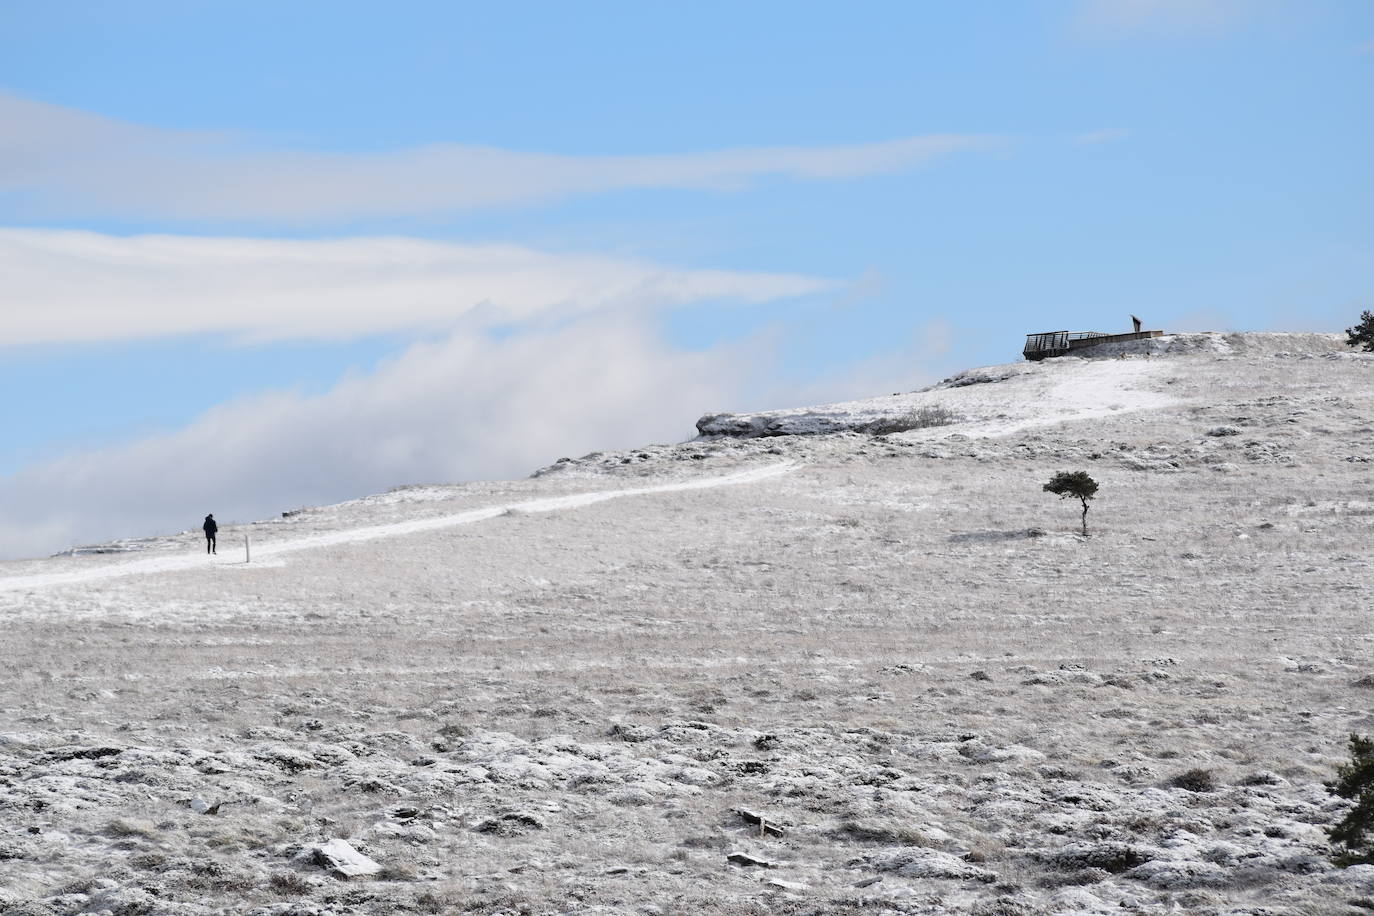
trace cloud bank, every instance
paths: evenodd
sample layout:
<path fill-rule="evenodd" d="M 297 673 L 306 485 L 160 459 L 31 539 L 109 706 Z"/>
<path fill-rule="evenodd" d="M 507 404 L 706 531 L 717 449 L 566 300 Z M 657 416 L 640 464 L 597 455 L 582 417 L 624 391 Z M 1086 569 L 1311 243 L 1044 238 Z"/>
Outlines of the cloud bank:
<path fill-rule="evenodd" d="M 772 377 L 773 361 L 757 340 L 701 352 L 680 350 L 663 343 L 641 319 L 625 315 L 602 315 L 493 342 L 484 334 L 461 331 L 440 342 L 420 342 L 371 373 L 347 378 L 320 396 L 277 391 L 213 408 L 185 429 L 112 448 L 75 454 L 0 478 L 0 557 L 39 556 L 79 543 L 193 528 L 207 511 L 226 521 L 266 518 L 303 504 L 328 503 L 406 483 L 512 478 L 562 457 L 594 450 L 681 440 L 693 434 L 692 422 L 705 411 L 791 402 L 820 392 L 784 392 Z M 914 383 L 904 363 L 897 375 L 859 374 L 826 392 L 837 397 L 886 389 L 896 377 Z"/>
<path fill-rule="evenodd" d="M 609 309 L 669 307 L 713 298 L 755 303 L 813 293 L 833 286 L 829 281 L 803 275 L 673 268 L 646 262 L 592 255 L 545 253 L 514 245 L 469 245 L 396 238 L 314 241 L 148 236 L 125 238 L 86 232 L 0 229 L 0 346 L 79 341 L 109 341 L 203 333 L 229 333 L 248 340 L 340 339 L 401 330 L 449 329 L 462 318 L 480 324 L 524 322 L 542 317 L 565 318 Z"/>
<path fill-rule="evenodd" d="M 165 129 L 132 124 L 0 92 L 0 191 L 21 214 L 46 215 L 110 214 L 174 219 L 309 222 L 349 218 L 428 214 L 548 201 L 575 195 L 637 189 L 740 189 L 768 176 L 799 180 L 830 180 L 904 171 L 946 155 L 996 146 L 997 138 L 979 135 L 926 135 L 865 144 L 825 147 L 786 146 L 661 155 L 572 156 L 446 143 L 379 153 L 349 153 L 254 149 L 245 138 L 225 133 Z"/>

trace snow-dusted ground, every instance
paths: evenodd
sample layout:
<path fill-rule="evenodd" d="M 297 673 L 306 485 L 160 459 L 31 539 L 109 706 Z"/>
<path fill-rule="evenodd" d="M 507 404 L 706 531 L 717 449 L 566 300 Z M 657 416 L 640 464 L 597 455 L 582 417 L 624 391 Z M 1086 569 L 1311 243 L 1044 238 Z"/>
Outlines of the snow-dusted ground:
<path fill-rule="evenodd" d="M 1373 732 L 1374 361 L 1315 335 L 1180 336 L 1149 342 L 1154 354 L 975 369 L 920 394 L 761 416 L 825 434 L 702 439 L 558 462 L 526 481 L 407 489 L 221 532 L 222 556 L 208 560 L 195 533 L 150 542 L 135 556 L 85 555 L 0 565 L 6 677 L 0 683 L 0 913 L 784 912 L 1329 914 L 1374 907 L 1374 867 L 1331 868 L 1322 830 L 1342 809 L 1323 789 L 1351 731 Z M 1083 467 L 1102 483 L 1088 541 L 1076 536 L 1077 512 L 1039 489 L 1054 471 Z M 342 838 L 383 867 L 378 876 L 339 880 L 311 860 L 311 848 Z M 879 437 L 848 430 L 934 404 L 958 414 L 959 423 Z M 242 533 L 253 536 L 254 564 L 241 563 Z"/>
<path fill-rule="evenodd" d="M 589 491 L 467 510 L 458 513 L 353 527 L 285 539 L 274 539 L 257 545 L 255 558 L 250 534 L 245 532 L 241 556 L 234 539 L 227 540 L 224 562 L 218 553 L 208 557 L 184 550 L 160 552 L 158 556 L 122 563 L 85 564 L 82 568 L 55 572 L 0 577 L 0 591 L 33 591 L 54 586 L 87 583 L 121 577 L 204 568 L 207 564 L 213 566 L 264 563 L 279 567 L 285 564 L 274 561 L 290 553 L 392 537 L 398 537 L 480 522 L 509 514 L 550 512 L 573 509 L 612 499 L 753 483 L 792 470 L 792 463 L 782 462 L 715 477 L 707 477 L 643 487 Z M 449 495 L 430 487 L 431 492 L 418 499 L 412 494 L 399 494 L 395 502 L 417 502 Z M 84 555 L 120 552 L 89 549 Z"/>

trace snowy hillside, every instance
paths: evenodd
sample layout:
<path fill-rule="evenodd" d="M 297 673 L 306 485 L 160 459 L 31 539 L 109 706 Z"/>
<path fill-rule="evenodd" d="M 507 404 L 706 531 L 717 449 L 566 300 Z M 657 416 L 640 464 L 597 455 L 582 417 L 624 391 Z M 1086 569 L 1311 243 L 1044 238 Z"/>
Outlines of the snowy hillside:
<path fill-rule="evenodd" d="M 1263 355 L 1273 358 L 1354 357 L 1340 335 L 1231 334 L 1199 333 L 1104 345 L 1084 352 L 1085 358 L 1057 359 L 1037 364 L 1024 361 L 962 372 L 925 391 L 822 406 L 744 414 L 707 415 L 698 422 L 698 432 L 704 436 L 746 436 L 806 435 L 847 430 L 867 431 L 934 408 L 948 412 L 962 434 L 996 437 L 1034 426 L 1134 410 L 1163 407 L 1175 402 L 1168 389 L 1157 384 L 1167 368 L 1154 360 L 1158 356 L 1191 354 L 1217 357 Z M 1111 359 L 1123 365 L 1106 364 Z"/>
<path fill-rule="evenodd" d="M 216 558 L 194 534 L 139 542 L 136 550 L 0 564 L 6 676 L 0 683 L 0 914 L 690 913 L 1327 914 L 1374 909 L 1374 866 L 1334 869 L 1324 831 L 1345 808 L 1324 790 L 1351 731 L 1374 732 L 1374 355 L 1353 353 L 1331 335 L 1175 335 L 1078 358 L 968 370 L 924 391 L 821 407 L 704 416 L 693 441 L 559 460 L 521 481 L 413 488 L 222 530 Z M 1083 539 L 1076 508 L 1040 490 L 1056 470 L 1085 469 L 1102 484 Z"/>

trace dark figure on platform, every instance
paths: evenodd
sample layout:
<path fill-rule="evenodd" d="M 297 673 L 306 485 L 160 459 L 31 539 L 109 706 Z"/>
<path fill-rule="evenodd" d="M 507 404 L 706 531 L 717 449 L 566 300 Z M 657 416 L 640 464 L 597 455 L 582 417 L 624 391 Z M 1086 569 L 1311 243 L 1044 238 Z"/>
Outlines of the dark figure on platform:
<path fill-rule="evenodd" d="M 203 528 L 207 541 L 207 554 L 213 553 L 217 553 L 216 544 L 216 536 L 218 527 L 212 513 L 206 516 L 203 524 Z"/>
<path fill-rule="evenodd" d="M 1142 327 L 1142 320 L 1131 314 L 1131 319 L 1133 323 L 1134 329 L 1134 333 L 1141 333 Z"/>

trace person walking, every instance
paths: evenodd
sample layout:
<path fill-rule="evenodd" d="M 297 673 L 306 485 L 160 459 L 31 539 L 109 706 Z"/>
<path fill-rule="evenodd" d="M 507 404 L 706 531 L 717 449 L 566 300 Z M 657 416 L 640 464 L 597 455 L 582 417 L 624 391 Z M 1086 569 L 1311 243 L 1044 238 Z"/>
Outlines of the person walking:
<path fill-rule="evenodd" d="M 208 514 L 205 519 L 202 527 L 207 540 L 207 554 L 217 554 L 216 543 L 216 537 L 218 526 L 212 514 Z"/>

